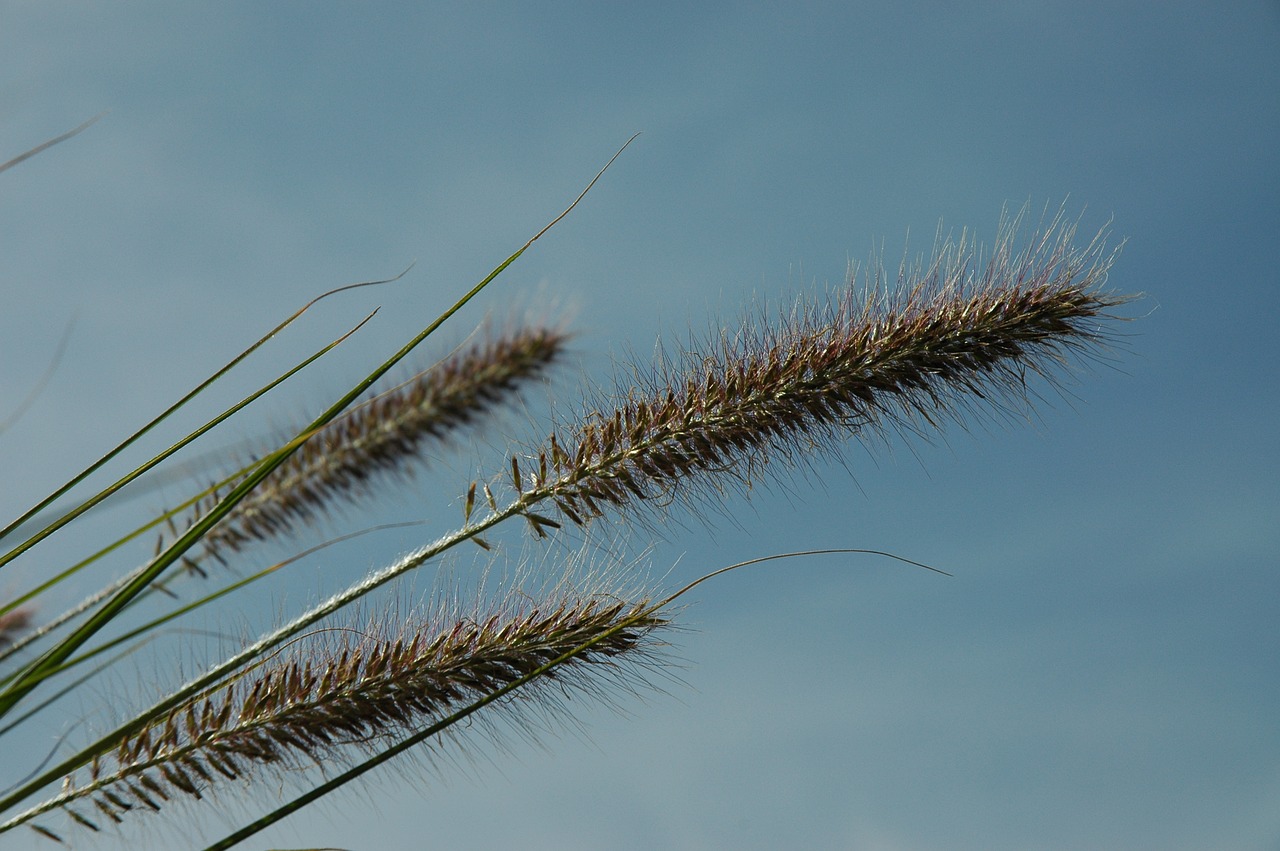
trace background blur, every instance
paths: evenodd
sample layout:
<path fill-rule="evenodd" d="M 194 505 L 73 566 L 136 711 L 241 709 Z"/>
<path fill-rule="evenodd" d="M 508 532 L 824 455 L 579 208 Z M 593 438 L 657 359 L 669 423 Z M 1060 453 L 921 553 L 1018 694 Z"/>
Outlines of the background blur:
<path fill-rule="evenodd" d="M 1276 234 L 1280 226 L 1280 3 L 1058 2 L 733 4 L 225 3 L 0 4 L 0 162 L 107 110 L 92 129 L 0 175 L 1 415 L 15 410 L 69 339 L 51 381 L 0 442 L 0 511 L 16 515 L 320 291 L 413 268 L 399 283 L 328 299 L 177 425 L 192 423 L 383 306 L 351 344 L 214 437 L 213 447 L 263 437 L 313 411 L 416 331 L 553 217 L 632 133 L 644 132 L 577 210 L 497 281 L 417 363 L 460 341 L 484 317 L 569 316 L 576 360 L 550 386 L 560 411 L 629 356 L 647 362 L 659 335 L 672 346 L 794 297 L 841 286 L 850 261 L 928 253 L 940 224 L 990 243 L 1002 210 L 1064 208 L 1085 242 L 1107 222 L 1123 247 L 1109 286 L 1142 294 L 1112 358 L 1039 407 L 1031 423 L 978 423 L 928 442 L 896 440 L 758 490 L 706 519 L 677 514 L 662 532 L 632 528 L 633 552 L 653 541 L 651 578 L 665 588 L 737 560 L 798 548 L 859 546 L 891 551 L 953 571 L 952 579 L 865 556 L 771 563 L 704 585 L 683 616 L 680 680 L 611 708 L 575 700 L 580 729 L 448 753 L 432 772 L 411 761 L 285 822 L 245 847 L 1070 849 L 1280 848 L 1279 494 Z M 211 653 L 455 523 L 464 482 L 499 466 L 505 433 L 491 428 L 474 447 L 325 532 L 428 517 L 426 528 L 368 537 L 297 564 L 285 580 L 189 627 L 174 649 L 97 682 L 4 748 L 2 786 L 48 751 L 59 733 L 82 734 L 120 690 L 149 702 L 159 683 L 203 667 Z M 188 486 L 169 482 L 85 523 L 7 570 L 5 595 L 85 554 L 94 541 L 183 498 Z M 504 419 L 511 435 L 539 437 L 546 407 L 538 389 Z M 126 838 L 185 846 L 186 815 L 169 815 Z M 426 571 L 365 611 L 410 609 L 434 584 Z M 244 570 L 298 550 L 254 550 Z M 202 478 L 221 468 L 196 454 L 190 463 Z M 149 540 L 114 566 L 149 554 Z"/>

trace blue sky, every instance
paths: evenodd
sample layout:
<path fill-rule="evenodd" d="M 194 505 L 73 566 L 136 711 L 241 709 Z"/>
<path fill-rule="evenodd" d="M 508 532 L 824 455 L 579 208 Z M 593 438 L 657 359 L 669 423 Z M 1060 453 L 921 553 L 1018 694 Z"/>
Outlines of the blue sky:
<path fill-rule="evenodd" d="M 643 133 L 576 211 L 506 273 L 458 322 L 454 343 L 484 315 L 569 315 L 579 361 L 552 385 L 563 405 L 625 357 L 647 358 L 658 335 L 669 341 L 735 324 L 746 311 L 841 285 L 849 262 L 928 251 L 940 223 L 990 242 L 1003 209 L 1064 207 L 1086 238 L 1108 223 L 1123 247 L 1109 285 L 1144 295 L 1112 358 L 1042 405 L 1032 421 L 954 427 L 931 442 L 892 440 L 730 503 L 708 522 L 677 515 L 651 553 L 653 575 L 673 584 L 737 560 L 799 548 L 856 546 L 890 551 L 951 570 L 951 580 L 874 559 L 827 559 L 754 568 L 705 587 L 682 616 L 680 685 L 619 703 L 628 715 L 584 702 L 578 729 L 442 761 L 436 773 L 412 762 L 282 825 L 253 847 L 674 847 L 1271 849 L 1280 844 L 1280 679 L 1276 667 L 1280 506 L 1274 321 L 1280 302 L 1274 244 L 1280 225 L 1280 10 L 1274 2 L 875 4 L 378 4 L 126 2 L 111 4 L 6 3 L 0 16 L 0 159 L 107 111 L 89 131 L 0 176 L 0 224 L 5 234 L 0 335 L 5 400 L 26 396 L 72 322 L 67 353 L 49 385 L 0 443 L 4 511 L 14 515 L 319 291 L 415 267 L 399 284 L 328 301 L 215 397 L 223 401 L 382 306 L 371 327 L 221 441 L 257 436 L 320 404 L 366 363 L 392 350 L 553 217 L 630 135 Z M 406 532 L 304 563 L 274 601 L 245 601 L 203 628 L 246 633 L 421 539 Z M 434 516 L 476 467 L 450 461 L 350 523 Z M 13 568 L 4 590 L 82 553 L 93 535 L 180 497 L 174 488 L 139 500 Z M 67 713 L 91 716 L 112 683 L 145 697 L 161 666 L 119 674 Z M 514 433 L 537 433 L 534 402 L 507 420 Z M 62 721 L 32 735 L 31 749 L 44 752 Z M 202 666 L 204 644 L 181 657 L 188 671 Z M 432 583 L 423 577 L 401 592 L 409 603 Z M 633 547 L 657 536 L 635 527 Z"/>

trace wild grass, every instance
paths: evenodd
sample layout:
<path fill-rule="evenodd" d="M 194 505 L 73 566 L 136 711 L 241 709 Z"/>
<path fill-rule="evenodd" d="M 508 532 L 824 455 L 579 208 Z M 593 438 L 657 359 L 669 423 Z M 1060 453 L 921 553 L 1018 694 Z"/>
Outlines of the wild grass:
<path fill-rule="evenodd" d="M 1103 232 L 1079 246 L 1074 228 L 1059 215 L 1028 236 L 1019 217 L 1001 223 L 992 250 L 981 251 L 967 236 L 939 243 L 930 259 L 901 267 L 893 280 L 875 265 L 824 299 L 803 300 L 650 364 L 630 364 L 633 379 L 558 410 L 541 441 L 508 443 L 503 462 L 439 500 L 462 508 L 458 526 L 272 627 L 149 704 L 122 694 L 123 719 L 60 749 L 52 764 L 22 767 L 3 759 L 8 787 L 0 796 L 0 838 L 18 831 L 56 843 L 113 829 L 146 831 L 148 818 L 182 805 L 211 808 L 243 823 L 209 848 L 229 847 L 401 754 L 467 735 L 460 722 L 474 715 L 569 713 L 571 692 L 600 696 L 636 688 L 667 664 L 661 650 L 679 614 L 671 606 L 702 579 L 672 593 L 619 577 L 584 588 L 564 576 L 505 580 L 487 602 L 453 598 L 404 623 L 358 623 L 351 605 L 471 541 L 500 561 L 510 557 L 486 536 L 509 521 L 523 523 L 532 546 L 591 537 L 596 526 L 631 517 L 647 528 L 680 513 L 701 517 L 707 500 L 732 510 L 729 496 L 748 493 L 756 482 L 840 453 L 852 440 L 874 445 L 1029 408 L 1040 393 L 1105 349 L 1124 298 L 1105 289 L 1112 260 Z M 215 563 L 236 569 L 252 546 L 271 539 L 299 546 L 342 506 L 395 488 L 422 466 L 424 454 L 462 450 L 461 430 L 484 425 L 506 403 L 533 391 L 562 358 L 569 332 L 549 327 L 501 327 L 400 385 L 378 392 L 379 382 L 580 202 L 599 174 L 569 207 L 445 312 L 311 421 L 238 463 L 173 509 L 129 531 L 0 607 L 0 738 L 17 736 L 34 713 L 57 712 L 67 694 L 83 687 L 86 665 L 123 639 L 156 634 L 165 624 L 280 570 L 241 571 L 230 585 L 209 591 Z M 83 474 L 36 503 L 5 530 L 0 567 L 17 560 L 171 456 L 174 449 L 146 462 L 29 533 L 29 524 L 82 486 Z M 63 613 L 45 610 L 50 591 L 149 536 L 157 541 L 154 553 Z M 102 467 L 270 339 L 271 333 L 105 456 Z M 329 351 L 329 345 L 179 442 L 193 442 Z M 159 591 L 173 599 L 169 613 L 138 625 L 135 602 Z M 267 803 L 259 815 L 236 816 L 249 800 Z M 305 788 L 289 800 L 282 777 Z"/>

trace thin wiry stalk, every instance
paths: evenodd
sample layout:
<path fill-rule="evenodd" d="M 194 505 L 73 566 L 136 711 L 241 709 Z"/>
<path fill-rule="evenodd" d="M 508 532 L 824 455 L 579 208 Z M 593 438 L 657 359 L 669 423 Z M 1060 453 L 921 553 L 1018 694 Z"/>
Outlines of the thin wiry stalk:
<path fill-rule="evenodd" d="M 563 352 L 569 335 L 551 328 L 527 328 L 496 337 L 450 357 L 408 383 L 359 406 L 321 430 L 269 476 L 201 541 L 202 551 L 183 560 L 189 570 L 198 571 L 204 558 L 221 559 L 251 542 L 289 533 L 300 523 L 312 521 L 338 501 L 355 499 L 372 478 L 387 473 L 407 474 L 420 462 L 424 443 L 440 440 L 515 395 L 523 384 L 542 375 Z M 198 518 L 208 506 L 216 504 L 235 482 L 214 490 L 192 510 Z"/>
<path fill-rule="evenodd" d="M 91 764 L 84 785 L 69 781 L 61 794 L 0 826 L 4 831 L 57 808 L 74 821 L 96 830 L 101 819 L 118 823 L 132 810 L 158 811 L 173 798 L 200 799 L 224 780 L 249 779 L 269 767 L 293 768 L 340 759 L 346 746 L 368 749 L 432 722 L 466 704 L 522 678 L 583 644 L 591 646 L 553 676 L 555 684 L 591 691 L 593 681 L 637 662 L 648 664 L 657 645 L 655 634 L 670 622 L 656 614 L 649 596 L 627 602 L 613 595 L 567 593 L 536 603 L 508 601 L 496 610 L 456 619 L 444 628 L 429 623 L 392 640 L 343 642 L 324 651 L 301 650 L 289 661 L 263 665 L 252 674 L 173 709 L 167 716 L 119 742 L 112 754 Z M 521 695 L 536 700 L 537 690 Z"/>

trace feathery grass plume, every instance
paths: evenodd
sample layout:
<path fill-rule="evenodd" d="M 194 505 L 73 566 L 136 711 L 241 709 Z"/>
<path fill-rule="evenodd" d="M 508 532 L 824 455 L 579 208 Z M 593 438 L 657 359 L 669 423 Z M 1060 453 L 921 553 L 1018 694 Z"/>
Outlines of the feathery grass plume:
<path fill-rule="evenodd" d="M 549 700 L 560 702 L 565 688 L 588 693 L 600 692 L 610 677 L 634 684 L 636 671 L 652 665 L 660 643 L 655 635 L 670 623 L 657 614 L 648 594 L 629 601 L 612 594 L 561 587 L 539 599 L 516 593 L 464 615 L 454 606 L 391 638 L 350 638 L 351 632 L 318 634 L 294 646 L 287 660 L 263 663 L 226 685 L 181 705 L 148 727 L 122 739 L 112 753 L 91 763 L 82 783 L 69 778 L 61 794 L 0 826 L 3 831 L 57 809 L 74 822 L 96 830 L 100 819 L 119 824 L 130 811 L 160 811 L 171 799 L 200 799 L 225 780 L 249 781 L 271 767 L 287 770 L 343 762 L 344 747 L 369 752 L 525 677 L 586 643 L 591 646 L 543 677 L 559 690 Z M 514 694 L 523 703 L 541 697 L 536 683 Z M 376 623 L 369 630 L 385 636 L 388 628 Z"/>
<path fill-rule="evenodd" d="M 188 570 L 201 573 L 200 563 L 210 557 L 220 560 L 251 542 L 291 532 L 297 524 L 311 521 L 339 500 L 353 501 L 372 478 L 385 474 L 408 475 L 420 461 L 424 442 L 443 439 L 453 430 L 470 424 L 499 404 L 515 395 L 523 383 L 541 376 L 562 353 L 570 335 L 553 328 L 524 328 L 492 338 L 446 359 L 409 382 L 360 405 L 319 431 L 201 540 L 201 550 L 183 560 Z M 190 518 L 192 523 L 239 481 L 235 480 L 214 490 L 193 508 Z"/>
<path fill-rule="evenodd" d="M 659 365 L 649 385 L 619 391 L 613 412 L 592 411 L 576 425 L 554 429 L 544 445 L 511 459 L 511 480 L 520 509 L 550 499 L 563 516 L 579 526 L 611 508 L 632 509 L 719 488 L 725 480 L 746 483 L 768 462 L 798 462 L 815 449 L 830 449 L 852 434 L 865 441 L 893 430 L 932 430 L 970 410 L 991 412 L 1029 401 L 1029 372 L 1055 382 L 1058 370 L 1107 341 L 1101 323 L 1114 317 L 1107 311 L 1128 299 L 1100 292 L 1114 254 L 1105 253 L 1104 231 L 1082 250 L 1073 247 L 1074 228 L 1058 217 L 1021 252 L 1014 251 L 1018 220 L 1003 224 L 993 251 L 985 257 L 964 238 L 940 244 L 929 263 L 902 268 L 896 290 L 887 290 L 878 270 L 860 294 L 857 274 L 840 298 L 822 307 L 801 307 L 774 328 L 748 325 L 711 354 L 688 352 L 675 366 Z M 525 510 L 525 516 L 539 535 L 554 520 Z"/>

